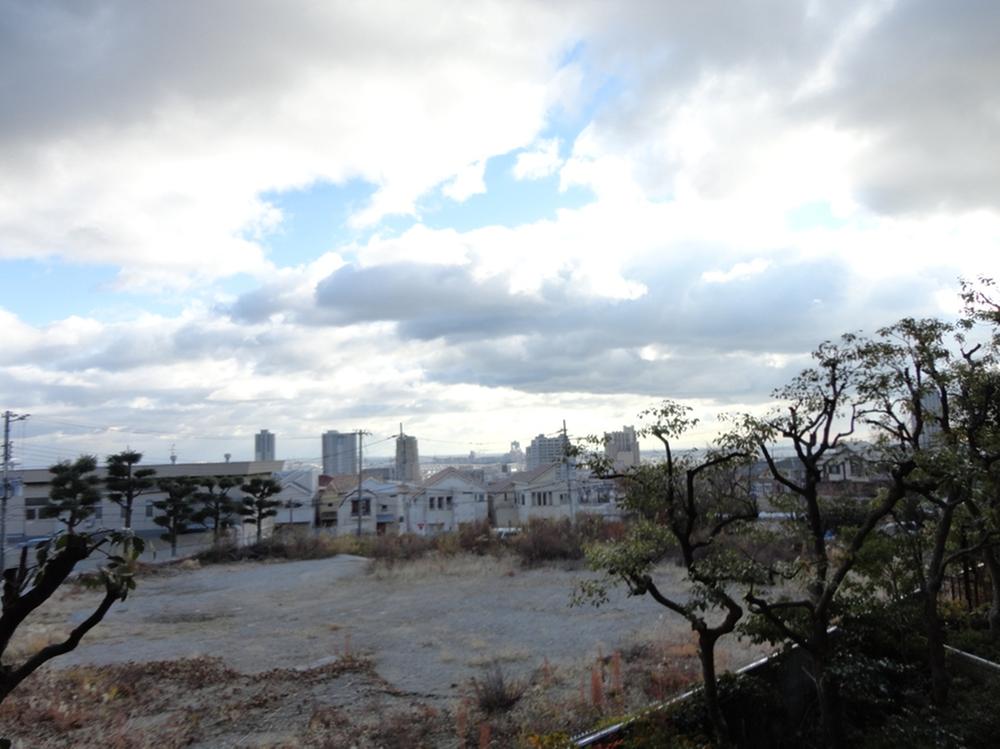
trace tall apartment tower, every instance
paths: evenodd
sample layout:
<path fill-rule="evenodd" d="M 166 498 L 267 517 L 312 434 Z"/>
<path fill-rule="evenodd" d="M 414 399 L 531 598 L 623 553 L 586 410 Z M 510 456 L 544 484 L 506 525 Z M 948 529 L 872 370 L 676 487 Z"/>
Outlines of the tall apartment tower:
<path fill-rule="evenodd" d="M 620 472 L 640 465 L 640 452 L 636 434 L 633 426 L 623 426 L 623 431 L 605 432 L 604 436 L 605 450 L 605 456 L 611 459 L 615 470 Z"/>
<path fill-rule="evenodd" d="M 341 433 L 336 430 L 329 430 L 322 435 L 322 459 L 323 473 L 327 475 L 356 474 L 358 470 L 358 433 Z"/>
<path fill-rule="evenodd" d="M 554 463 L 563 463 L 566 459 L 567 452 L 569 445 L 568 438 L 562 434 L 556 437 L 547 437 L 543 434 L 538 434 L 531 442 L 526 451 L 526 469 L 530 471 L 543 465 Z"/>
<path fill-rule="evenodd" d="M 254 449 L 255 461 L 275 461 L 275 435 L 264 429 L 255 435 L 254 442 Z"/>
<path fill-rule="evenodd" d="M 396 440 L 396 448 L 395 467 L 396 479 L 402 481 L 420 481 L 421 477 L 417 441 L 416 437 L 405 435 L 400 424 L 400 433 Z"/>

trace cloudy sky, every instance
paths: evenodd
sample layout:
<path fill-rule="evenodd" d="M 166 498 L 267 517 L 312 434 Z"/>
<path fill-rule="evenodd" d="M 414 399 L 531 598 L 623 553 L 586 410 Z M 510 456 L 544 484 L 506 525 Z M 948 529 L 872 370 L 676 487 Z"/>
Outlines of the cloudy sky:
<path fill-rule="evenodd" d="M 688 401 L 704 419 L 700 440 L 714 432 L 717 412 L 757 407 L 800 366 L 815 343 L 848 330 L 876 328 L 901 316 L 951 314 L 959 276 L 1000 275 L 1000 4 L 987 0 L 631 2 L 169 2 L 0 0 L 0 407 L 33 414 L 15 427 L 15 456 L 28 465 L 131 445 L 158 462 L 175 446 L 181 461 L 252 456 L 252 434 L 264 426 L 277 433 L 279 457 L 315 459 L 323 430 L 368 428 L 376 454 L 401 421 L 426 453 L 497 451 L 562 426 L 579 435 L 630 423 L 638 410 L 664 396 Z"/>

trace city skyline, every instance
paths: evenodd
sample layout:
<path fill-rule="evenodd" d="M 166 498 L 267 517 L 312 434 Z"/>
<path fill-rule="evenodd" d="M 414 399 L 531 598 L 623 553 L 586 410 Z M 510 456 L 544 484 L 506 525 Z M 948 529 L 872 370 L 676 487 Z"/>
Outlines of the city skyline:
<path fill-rule="evenodd" d="M 510 441 L 554 434 L 567 419 L 572 436 L 603 434 L 665 397 L 689 404 L 701 421 L 689 444 L 702 446 L 717 432 L 720 413 L 764 408 L 770 392 L 807 363 L 811 348 L 846 331 L 873 330 L 904 316 L 953 316 L 960 277 L 998 274 L 1000 161 L 995 153 L 999 6 L 972 2 L 959 13 L 944 3 L 900 2 L 799 3 L 505 3 L 492 6 L 247 4 L 5 4 L 0 83 L 6 93 L 0 131 L 0 408 L 33 415 L 14 430 L 15 458 L 36 466 L 85 452 L 104 456 L 129 446 L 165 463 L 175 445 L 180 461 L 247 457 L 260 424 L 279 435 L 279 454 L 318 460 L 318 436 L 330 429 L 372 431 L 370 454 L 391 456 L 398 422 L 420 438 L 422 453 L 503 452 Z"/>

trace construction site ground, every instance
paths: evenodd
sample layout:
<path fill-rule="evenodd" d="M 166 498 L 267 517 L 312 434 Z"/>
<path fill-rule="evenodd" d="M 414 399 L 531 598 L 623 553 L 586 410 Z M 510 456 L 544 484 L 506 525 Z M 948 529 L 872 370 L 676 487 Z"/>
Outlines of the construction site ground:
<path fill-rule="evenodd" d="M 343 555 L 323 560 L 178 566 L 141 578 L 136 592 L 114 608 L 73 653 L 60 658 L 29 679 L 0 709 L 0 734 L 15 738 L 15 747 L 98 746 L 298 747 L 303 746 L 460 746 L 466 733 L 474 746 L 477 728 L 476 685 L 496 663 L 510 681 L 544 694 L 545 709 L 592 700 L 593 663 L 601 664 L 603 679 L 615 652 L 630 654 L 625 661 L 678 657 L 677 669 L 697 674 L 689 625 L 647 597 L 629 598 L 618 588 L 602 606 L 570 605 L 575 586 L 593 574 L 582 568 L 552 565 L 525 570 L 514 557 L 466 556 L 424 558 L 387 568 L 373 567 L 367 559 Z M 99 593 L 68 587 L 36 613 L 14 649 L 25 652 L 62 637 L 95 606 Z M 729 638 L 720 644 L 722 666 L 736 668 L 762 651 Z M 679 594 L 683 587 L 680 569 L 665 566 L 658 573 L 663 590 Z M 560 715 L 538 718 L 557 727 Z"/>

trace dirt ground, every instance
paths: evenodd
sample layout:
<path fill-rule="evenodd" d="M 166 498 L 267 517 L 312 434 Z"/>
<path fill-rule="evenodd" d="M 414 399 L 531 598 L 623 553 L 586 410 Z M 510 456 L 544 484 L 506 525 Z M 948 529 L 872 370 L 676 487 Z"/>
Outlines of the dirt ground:
<path fill-rule="evenodd" d="M 547 730 L 569 727 L 571 702 L 578 720 L 593 719 L 625 705 L 627 687 L 613 681 L 635 681 L 628 703 L 647 701 L 697 675 L 690 631 L 684 622 L 647 598 L 627 598 L 617 590 L 603 606 L 570 606 L 571 592 L 588 571 L 550 566 L 525 570 L 514 559 L 467 556 L 422 559 L 392 568 L 371 570 L 366 559 L 341 555 L 332 559 L 277 563 L 242 563 L 173 571 L 141 579 L 136 594 L 117 606 L 77 649 L 25 683 L 24 689 L 0 709 L 0 726 L 19 739 L 18 747 L 55 746 L 440 746 L 479 745 L 483 722 L 491 722 L 500 732 L 490 745 L 505 746 L 513 727 L 477 710 L 477 685 L 490 665 L 499 664 L 506 678 L 526 690 L 517 730 L 523 735 L 533 720 Z M 37 613 L 23 647 L 42 645 L 84 617 L 96 595 L 78 590 L 64 593 Z M 760 654 L 759 650 L 732 639 L 720 643 L 722 667 L 735 668 Z M 661 588 L 680 589 L 678 570 L 661 569 Z M 604 704 L 598 679 L 616 692 L 619 705 Z M 669 677 L 650 675 L 650 664 L 659 665 Z M 79 699 L 69 697 L 75 687 L 85 695 Z"/>

